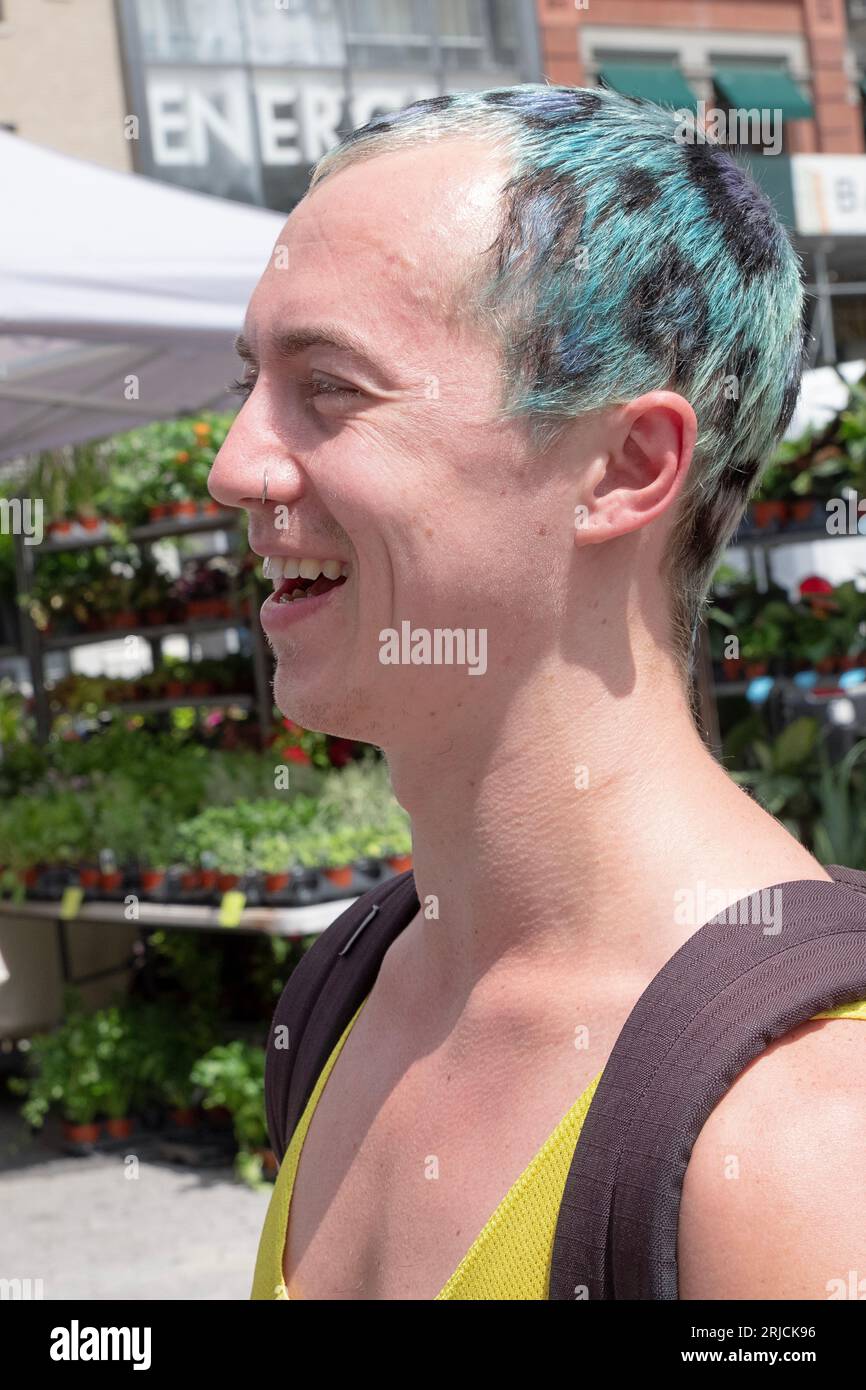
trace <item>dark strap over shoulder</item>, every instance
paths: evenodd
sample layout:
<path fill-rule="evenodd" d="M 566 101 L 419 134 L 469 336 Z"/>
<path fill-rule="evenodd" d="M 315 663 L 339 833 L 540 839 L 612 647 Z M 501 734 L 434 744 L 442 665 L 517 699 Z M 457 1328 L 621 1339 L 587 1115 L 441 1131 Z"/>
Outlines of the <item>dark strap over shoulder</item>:
<path fill-rule="evenodd" d="M 386 950 L 420 909 L 411 870 L 392 878 L 361 896 L 317 938 L 294 969 L 281 996 L 273 1018 L 266 1051 L 265 1088 L 267 1123 L 271 1146 L 280 1162 L 319 1075 L 350 1019 L 371 990 Z"/>
<path fill-rule="evenodd" d="M 800 880 L 777 885 L 764 893 L 781 892 L 781 929 L 767 931 L 757 910 L 747 926 L 731 907 L 703 926 L 669 960 L 641 996 L 618 1037 L 593 1098 L 574 1153 L 556 1228 L 549 1298 L 673 1300 L 678 1298 L 677 1231 L 684 1176 L 695 1142 L 710 1113 L 744 1068 L 776 1039 L 818 1013 L 866 997 L 866 872 L 828 865 L 833 882 Z"/>

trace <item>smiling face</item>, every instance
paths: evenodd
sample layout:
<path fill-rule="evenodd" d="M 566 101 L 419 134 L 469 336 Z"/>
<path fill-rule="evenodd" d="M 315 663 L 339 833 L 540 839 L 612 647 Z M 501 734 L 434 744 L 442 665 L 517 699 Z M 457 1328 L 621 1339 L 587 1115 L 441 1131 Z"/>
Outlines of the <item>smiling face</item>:
<path fill-rule="evenodd" d="M 502 420 L 499 348 L 485 332 L 452 312 L 455 288 L 496 236 L 498 192 L 508 173 L 483 142 L 454 137 L 360 162 L 323 181 L 292 211 L 248 309 L 241 341 L 250 393 L 213 465 L 209 489 L 222 504 L 249 509 L 251 547 L 262 556 L 340 565 L 346 579 L 316 598 L 264 605 L 263 622 L 278 659 L 274 696 L 281 710 L 304 726 L 388 746 L 441 715 L 446 722 L 457 704 L 489 704 L 499 682 L 515 681 L 521 653 L 531 660 L 556 642 L 573 548 L 575 457 L 567 470 L 532 456 L 524 424 Z M 413 629 L 485 629 L 488 670 L 472 679 L 465 664 L 382 664 L 382 634 L 408 620 Z M 267 469 L 267 502 L 260 501 Z"/>

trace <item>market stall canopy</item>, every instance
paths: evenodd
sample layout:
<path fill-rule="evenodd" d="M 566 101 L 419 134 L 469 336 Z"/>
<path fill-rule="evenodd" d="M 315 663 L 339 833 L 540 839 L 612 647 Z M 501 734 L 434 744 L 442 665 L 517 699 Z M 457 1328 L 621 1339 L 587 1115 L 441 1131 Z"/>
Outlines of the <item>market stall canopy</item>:
<path fill-rule="evenodd" d="M 251 293 L 266 264 L 285 219 L 282 214 L 176 188 L 142 176 L 116 172 L 67 157 L 0 130 L 0 182 L 6 191 L 0 247 L 0 459 L 110 435 L 147 422 L 227 406 L 226 382 L 239 370 L 232 346 Z"/>

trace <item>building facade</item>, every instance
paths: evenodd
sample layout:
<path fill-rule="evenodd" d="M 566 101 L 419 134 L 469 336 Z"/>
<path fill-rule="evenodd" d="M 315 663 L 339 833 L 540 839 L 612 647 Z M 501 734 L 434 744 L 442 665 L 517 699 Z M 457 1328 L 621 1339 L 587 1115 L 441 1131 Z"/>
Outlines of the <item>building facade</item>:
<path fill-rule="evenodd" d="M 343 133 L 381 113 L 423 98 L 451 91 L 542 80 L 534 9 L 528 0 L 119 0 L 118 13 L 131 109 L 142 114 L 141 137 L 136 146 L 136 166 L 140 171 L 190 187 L 283 210 L 290 209 L 306 189 L 310 167 Z"/>
<path fill-rule="evenodd" d="M 124 132 L 124 117 L 128 109 L 124 83 L 114 0 L 0 0 L 0 127 L 16 132 L 21 138 L 106 167 L 127 172 L 133 168 L 133 152 Z"/>

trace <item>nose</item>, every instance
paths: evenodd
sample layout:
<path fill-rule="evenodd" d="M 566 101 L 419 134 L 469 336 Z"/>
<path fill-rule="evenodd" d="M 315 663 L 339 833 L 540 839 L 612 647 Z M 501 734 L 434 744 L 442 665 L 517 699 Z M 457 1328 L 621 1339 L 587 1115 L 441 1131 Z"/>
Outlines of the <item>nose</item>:
<path fill-rule="evenodd" d="M 272 438 L 264 424 L 256 422 L 247 402 L 237 416 L 213 461 L 206 484 L 212 497 L 223 507 L 250 510 L 253 504 L 271 510 L 276 503 L 288 504 L 295 501 L 302 491 L 301 471 L 286 455 L 285 445 Z"/>

